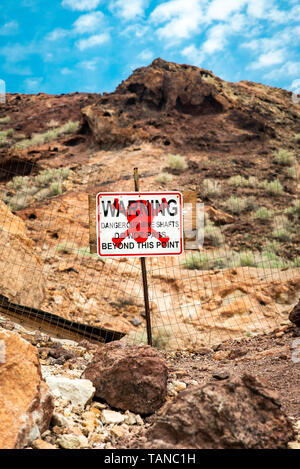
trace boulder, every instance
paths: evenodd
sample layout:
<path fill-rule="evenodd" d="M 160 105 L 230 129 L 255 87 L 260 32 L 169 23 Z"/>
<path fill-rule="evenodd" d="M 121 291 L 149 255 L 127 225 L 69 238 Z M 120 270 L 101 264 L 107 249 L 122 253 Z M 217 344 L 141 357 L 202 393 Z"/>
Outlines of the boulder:
<path fill-rule="evenodd" d="M 293 323 L 298 327 L 300 327 L 300 300 L 290 313 L 289 318 L 289 320 Z"/>
<path fill-rule="evenodd" d="M 20 449 L 30 444 L 35 440 L 40 438 L 40 435 L 48 428 L 52 415 L 54 407 L 53 398 L 46 384 L 42 379 L 41 371 L 37 349 L 21 338 L 18 334 L 0 329 L 0 445 L 0 449 Z"/>
<path fill-rule="evenodd" d="M 215 449 L 280 449 L 287 448 L 288 442 L 293 440 L 294 435 L 291 423 L 282 411 L 277 393 L 263 380 L 246 374 L 241 377 L 232 378 L 225 381 L 215 381 L 202 386 L 194 386 L 180 393 L 177 398 L 165 406 L 153 425 L 147 432 L 148 443 L 146 447 L 157 448 Z"/>
<path fill-rule="evenodd" d="M 85 378 L 90 379 L 96 388 L 96 396 L 106 401 L 110 406 L 124 410 L 129 410 L 138 414 L 150 414 L 154 412 L 164 403 L 167 390 L 167 367 L 165 362 L 160 353 L 148 346 L 140 345 L 129 345 L 119 342 L 113 342 L 99 348 L 95 355 L 93 362 L 89 364 L 83 375 Z"/>
<path fill-rule="evenodd" d="M 18 217 L 13 214 L 4 203 L 0 200 L 0 247 L 1 251 L 0 264 L 0 271 L 6 274 L 0 276 L 0 293 L 11 301 L 26 306 L 39 308 L 43 302 L 45 291 L 45 281 L 42 272 L 43 266 L 41 261 L 34 252 L 33 247 L 33 243 L 26 235 L 26 230 L 24 222 Z"/>

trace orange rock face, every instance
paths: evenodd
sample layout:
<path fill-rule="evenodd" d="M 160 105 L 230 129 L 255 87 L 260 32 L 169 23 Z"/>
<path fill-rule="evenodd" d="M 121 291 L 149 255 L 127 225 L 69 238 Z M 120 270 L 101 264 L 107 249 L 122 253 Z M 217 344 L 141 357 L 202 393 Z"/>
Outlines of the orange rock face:
<path fill-rule="evenodd" d="M 33 250 L 33 242 L 26 236 L 25 225 L 23 221 L 18 217 L 12 214 L 4 203 L 0 200 L 0 242 L 1 248 L 0 271 L 6 275 L 1 275 L 0 282 L 0 294 L 4 295 L 11 301 L 31 307 L 39 307 L 43 301 L 44 295 L 44 278 L 42 274 L 42 263 Z"/>
<path fill-rule="evenodd" d="M 21 449 L 35 440 L 48 428 L 51 418 L 54 406 L 52 396 L 42 378 L 38 354 L 35 348 L 30 344 L 21 338 L 16 333 L 0 330 L 0 449 Z"/>

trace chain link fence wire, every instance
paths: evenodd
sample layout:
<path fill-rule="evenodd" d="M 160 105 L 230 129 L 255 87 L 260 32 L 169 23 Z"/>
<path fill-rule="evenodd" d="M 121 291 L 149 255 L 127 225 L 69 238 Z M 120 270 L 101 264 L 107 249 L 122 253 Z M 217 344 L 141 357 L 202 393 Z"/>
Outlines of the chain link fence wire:
<path fill-rule="evenodd" d="M 139 343 L 147 340 L 140 258 L 100 258 L 89 250 L 89 218 L 88 195 L 107 191 L 122 192 L 134 187 L 126 168 L 117 181 L 113 180 L 113 174 L 101 173 L 101 162 L 91 159 L 88 165 L 51 168 L 51 161 L 44 165 L 15 156 L 2 161 L 0 168 L 1 202 L 0 219 L 0 261 L 2 276 L 0 283 L 0 322 L 14 321 L 31 330 L 39 330 L 61 338 L 80 340 L 84 338 L 95 341 L 125 340 L 129 343 Z M 253 201 L 231 196 L 219 214 L 235 217 L 247 209 L 254 222 L 241 227 L 242 234 L 235 235 L 236 225 L 227 220 L 217 223 L 218 210 L 212 208 L 210 203 L 205 204 L 204 246 L 196 250 L 187 250 L 179 257 L 152 257 L 146 259 L 152 324 L 153 346 L 167 350 L 198 350 L 202 347 L 210 347 L 225 340 L 266 333 L 288 323 L 288 314 L 300 297 L 300 261 L 297 244 L 299 232 L 300 206 L 299 198 L 293 200 L 282 213 L 253 205 Z M 260 249 L 229 245 L 233 238 L 243 237 L 251 246 L 251 238 L 262 223 L 268 226 L 266 238 Z M 203 201 L 208 190 L 214 191 L 211 181 L 201 186 L 199 194 Z M 147 180 L 151 173 L 140 173 L 142 190 L 147 192 Z M 275 193 L 280 189 L 266 185 L 266 190 Z M 283 249 L 285 245 L 291 248 L 290 253 Z"/>

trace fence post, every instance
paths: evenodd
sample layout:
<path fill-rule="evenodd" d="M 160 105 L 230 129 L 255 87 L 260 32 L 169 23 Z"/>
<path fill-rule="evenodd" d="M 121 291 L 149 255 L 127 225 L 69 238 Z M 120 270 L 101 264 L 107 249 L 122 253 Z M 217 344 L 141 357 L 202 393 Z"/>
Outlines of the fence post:
<path fill-rule="evenodd" d="M 142 276 L 143 286 L 144 300 L 146 317 L 147 335 L 147 339 L 148 345 L 152 346 L 152 341 L 151 320 L 149 302 L 148 284 L 147 277 L 146 262 L 146 258 L 141 256 L 140 260 L 141 264 Z M 134 168 L 134 175 L 135 191 L 138 192 L 140 191 L 139 180 L 138 168 Z"/>

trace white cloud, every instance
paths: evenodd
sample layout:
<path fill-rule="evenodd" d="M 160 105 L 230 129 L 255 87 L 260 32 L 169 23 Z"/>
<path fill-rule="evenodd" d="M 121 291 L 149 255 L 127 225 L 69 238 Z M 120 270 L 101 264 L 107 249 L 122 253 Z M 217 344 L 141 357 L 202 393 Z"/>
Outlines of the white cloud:
<path fill-rule="evenodd" d="M 43 79 L 42 78 L 38 78 L 32 77 L 34 78 L 26 78 L 28 79 L 24 80 L 23 85 L 25 88 L 27 92 L 32 93 L 39 92 L 40 90 L 40 84 L 41 84 Z"/>
<path fill-rule="evenodd" d="M 144 49 L 137 57 L 143 61 L 147 62 L 151 61 L 154 57 L 154 53 L 150 50 L 148 49 Z"/>
<path fill-rule="evenodd" d="M 109 5 L 110 10 L 125 20 L 130 20 L 134 19 L 139 16 L 143 16 L 145 10 L 149 3 L 149 0 L 112 0 Z"/>
<path fill-rule="evenodd" d="M 81 16 L 75 21 L 73 25 L 74 29 L 75 32 L 80 34 L 87 33 L 92 33 L 98 30 L 101 26 L 102 25 L 104 16 L 102 12 L 98 11 L 97 12 L 89 13 Z"/>
<path fill-rule="evenodd" d="M 291 77 L 298 76 L 300 75 L 300 62 L 297 62 L 289 61 L 285 63 L 279 68 L 276 68 L 272 70 L 268 73 L 264 75 L 264 79 L 273 80 L 278 81 L 281 77 L 285 77 L 287 76 Z M 294 80 L 295 83 L 298 80 Z M 300 84 L 300 79 L 299 82 Z"/>
<path fill-rule="evenodd" d="M 78 49 L 82 51 L 93 47 L 102 45 L 107 42 L 109 41 L 110 37 L 108 33 L 101 33 L 103 34 L 94 35 L 89 37 L 85 39 L 81 39 L 76 42 L 76 47 L 77 45 Z"/>
<path fill-rule="evenodd" d="M 100 3 L 101 0 L 63 0 L 62 2 L 62 6 L 66 8 L 69 8 L 73 10 L 84 11 L 88 11 L 96 9 Z"/>
<path fill-rule="evenodd" d="M 15 34 L 18 30 L 19 29 L 19 25 L 17 21 L 14 20 L 7 23 L 6 23 L 1 27 L 0 28 L 0 35 L 11 35 Z"/>
<path fill-rule="evenodd" d="M 199 0 L 189 0 L 185 1 L 179 0 L 172 0 L 161 4 L 154 9 L 150 16 L 150 21 L 155 24 L 167 23 L 163 26 L 157 29 L 157 34 L 162 39 L 167 39 L 170 45 L 179 41 L 190 37 L 198 31 L 200 23 L 204 20 L 204 14 Z"/>
<path fill-rule="evenodd" d="M 51 32 L 46 35 L 46 40 L 52 41 L 56 41 L 65 38 L 69 33 L 68 31 L 61 28 L 56 28 Z"/>
<path fill-rule="evenodd" d="M 83 61 L 79 63 L 79 66 L 85 69 L 85 70 L 94 71 L 96 70 L 98 62 L 98 60 L 99 59 L 95 58 L 88 61 Z"/>
<path fill-rule="evenodd" d="M 247 2 L 247 0 L 213 0 L 210 4 L 207 11 L 207 19 L 218 20 L 225 20 L 229 18 L 234 12 L 243 8 Z"/>
<path fill-rule="evenodd" d="M 194 44 L 191 45 L 183 49 L 182 54 L 188 61 L 194 65 L 202 67 L 201 66 L 201 65 L 204 59 L 204 54 L 199 50 L 198 50 Z"/>
<path fill-rule="evenodd" d="M 283 62 L 285 58 L 286 52 L 283 48 L 278 50 L 270 51 L 266 53 L 264 53 L 259 56 L 257 61 L 251 65 L 251 68 L 256 69 L 267 67 L 279 64 Z"/>

